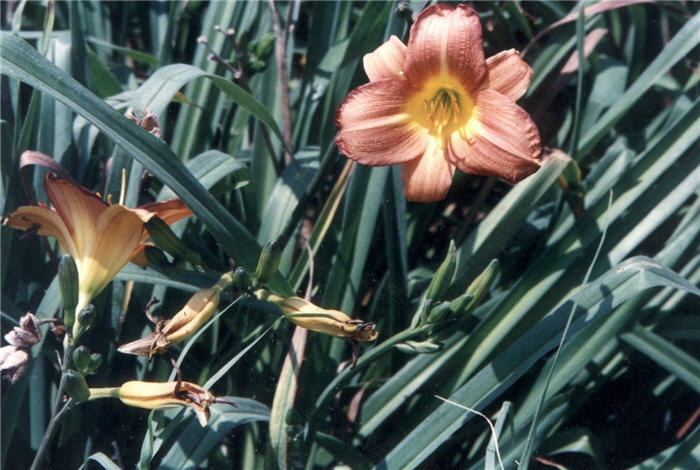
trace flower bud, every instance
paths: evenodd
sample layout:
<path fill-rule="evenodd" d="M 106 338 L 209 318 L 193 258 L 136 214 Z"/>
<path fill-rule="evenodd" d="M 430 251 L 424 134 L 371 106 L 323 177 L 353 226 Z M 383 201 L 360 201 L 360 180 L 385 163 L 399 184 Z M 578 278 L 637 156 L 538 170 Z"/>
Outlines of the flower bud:
<path fill-rule="evenodd" d="M 164 271 L 171 268 L 171 264 L 162 250 L 153 246 L 146 244 L 143 251 L 146 261 L 145 265 L 149 265 L 149 264 L 158 269 Z"/>
<path fill-rule="evenodd" d="M 456 314 L 464 314 L 469 312 L 478 305 L 486 293 L 488 292 L 500 269 L 500 264 L 497 259 L 493 259 L 480 275 L 478 275 L 472 282 L 466 290 L 465 295 L 471 295 L 473 298 L 464 305 L 459 306 L 455 305 L 455 308 L 459 308 L 459 310 L 454 310 Z M 457 298 L 454 302 L 458 301 L 461 298 Z"/>
<path fill-rule="evenodd" d="M 98 353 L 94 353 L 90 355 L 90 359 L 88 369 L 88 374 L 95 374 L 99 368 L 102 362 L 102 355 Z"/>
<path fill-rule="evenodd" d="M 58 268 L 58 278 L 59 286 L 64 312 L 64 323 L 67 328 L 71 328 L 74 321 L 74 312 L 78 302 L 79 292 L 79 276 L 76 264 L 73 258 L 69 254 L 64 254 L 60 260 Z"/>
<path fill-rule="evenodd" d="M 299 297 L 291 297 L 283 298 L 259 289 L 256 293 L 258 298 L 277 305 L 285 317 L 297 325 L 304 328 L 321 333 L 339 337 L 349 338 L 354 340 L 363 342 L 376 340 L 378 335 L 374 323 L 351 319 L 347 314 L 337 310 L 324 309 Z"/>
<path fill-rule="evenodd" d="M 80 346 L 73 350 L 72 356 L 74 365 L 77 367 L 78 371 L 83 374 L 87 374 L 89 369 L 90 363 L 90 352 L 88 348 L 84 346 Z"/>
<path fill-rule="evenodd" d="M 233 280 L 233 284 L 236 289 L 243 291 L 247 290 L 251 285 L 251 280 L 249 275 L 245 268 L 241 267 L 237 267 L 234 272 Z"/>
<path fill-rule="evenodd" d="M 96 317 L 97 313 L 94 305 L 90 304 L 84 308 L 78 313 L 77 320 L 73 327 L 73 336 L 75 341 L 86 331 L 90 328 Z"/>
<path fill-rule="evenodd" d="M 435 323 L 445 318 L 453 316 L 455 314 L 451 308 L 451 303 L 447 302 L 439 302 L 431 309 L 427 317 L 427 323 Z"/>
<path fill-rule="evenodd" d="M 456 249 L 454 241 L 450 239 L 450 243 L 447 255 L 440 266 L 437 270 L 426 292 L 426 298 L 430 300 L 442 300 L 448 289 L 455 272 L 456 264 Z"/>
<path fill-rule="evenodd" d="M 90 396 L 90 391 L 83 375 L 73 370 L 67 370 L 65 377 L 65 388 L 66 392 L 71 399 L 76 402 L 81 402 L 87 400 Z"/>
<path fill-rule="evenodd" d="M 279 245 L 276 241 L 270 241 L 263 247 L 253 278 L 253 288 L 256 289 L 260 287 L 270 280 L 277 271 L 281 257 L 281 249 Z"/>
<path fill-rule="evenodd" d="M 196 266 L 201 264 L 201 258 L 199 254 L 189 249 L 177 236 L 163 220 L 154 215 L 145 225 L 151 238 L 157 246 L 169 253 L 176 258 L 183 259 Z"/>

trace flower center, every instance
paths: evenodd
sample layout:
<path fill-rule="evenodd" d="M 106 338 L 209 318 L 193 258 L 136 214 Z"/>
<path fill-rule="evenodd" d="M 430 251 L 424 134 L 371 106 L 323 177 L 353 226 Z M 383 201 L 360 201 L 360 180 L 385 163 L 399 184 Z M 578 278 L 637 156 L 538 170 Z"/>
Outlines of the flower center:
<path fill-rule="evenodd" d="M 430 99 L 424 101 L 424 107 L 426 115 L 436 133 L 441 135 L 444 129 L 453 123 L 458 123 L 460 116 L 460 98 L 458 94 L 454 89 L 448 88 L 440 88 Z"/>
<path fill-rule="evenodd" d="M 432 78 L 426 82 L 409 97 L 406 103 L 405 112 L 409 115 L 412 122 L 427 130 L 430 135 L 442 142 L 454 132 L 462 132 L 468 123 L 472 113 L 474 105 L 472 98 L 459 80 L 450 76 L 441 76 Z"/>

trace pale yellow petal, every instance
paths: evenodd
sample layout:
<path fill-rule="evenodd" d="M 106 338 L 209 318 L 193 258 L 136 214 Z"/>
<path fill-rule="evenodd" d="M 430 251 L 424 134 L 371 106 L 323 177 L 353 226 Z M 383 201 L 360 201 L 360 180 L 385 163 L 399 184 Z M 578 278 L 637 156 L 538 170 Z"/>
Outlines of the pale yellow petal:
<path fill-rule="evenodd" d="M 91 299 L 104 288 L 123 267 L 129 260 L 132 254 L 141 241 L 143 230 L 143 222 L 134 212 L 122 206 L 114 205 L 106 209 L 95 222 L 94 239 L 86 243 L 86 250 L 81 262 L 78 266 L 80 278 L 80 291 Z"/>

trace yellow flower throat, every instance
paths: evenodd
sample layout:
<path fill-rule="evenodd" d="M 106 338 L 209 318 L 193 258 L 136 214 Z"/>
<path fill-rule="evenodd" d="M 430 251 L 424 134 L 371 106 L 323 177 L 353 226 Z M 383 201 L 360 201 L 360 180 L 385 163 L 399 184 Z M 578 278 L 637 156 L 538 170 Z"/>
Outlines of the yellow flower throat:
<path fill-rule="evenodd" d="M 440 88 L 430 100 L 424 100 L 424 109 L 428 119 L 432 123 L 432 127 L 438 135 L 441 135 L 443 130 L 452 122 L 458 122 L 460 115 L 460 103 L 459 96 L 455 90 L 447 88 Z"/>
<path fill-rule="evenodd" d="M 428 130 L 431 135 L 441 140 L 455 131 L 463 132 L 465 126 L 468 122 L 473 108 L 473 101 L 469 95 L 458 80 L 452 78 L 441 77 L 429 80 L 421 86 L 420 90 L 408 99 L 406 110 L 415 123 Z"/>

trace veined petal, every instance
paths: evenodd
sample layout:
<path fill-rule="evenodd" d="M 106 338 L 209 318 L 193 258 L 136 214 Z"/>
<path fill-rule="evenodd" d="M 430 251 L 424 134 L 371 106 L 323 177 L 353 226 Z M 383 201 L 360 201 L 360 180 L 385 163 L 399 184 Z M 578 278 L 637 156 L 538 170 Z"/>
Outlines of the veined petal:
<path fill-rule="evenodd" d="M 436 139 L 431 139 L 425 153 L 419 157 L 402 165 L 401 175 L 404 187 L 404 193 L 407 200 L 419 202 L 432 202 L 444 199 L 450 187 L 455 169 L 454 165 L 447 159 L 440 142 Z"/>
<path fill-rule="evenodd" d="M 459 79 L 468 92 L 472 92 L 480 86 L 487 73 L 483 49 L 482 33 L 478 15 L 474 10 L 464 5 L 459 5 L 455 8 L 444 4 L 436 4 L 422 11 L 412 26 L 403 70 L 407 79 L 413 86 L 422 87 L 426 81 L 433 79 L 443 80 L 450 76 Z"/>
<path fill-rule="evenodd" d="M 499 93 L 493 90 L 482 90 L 475 95 L 475 105 L 472 116 L 466 127 L 451 134 L 447 152 L 449 159 L 461 170 L 470 174 L 497 176 L 515 183 L 535 172 L 539 167 L 539 157 L 541 150 L 538 130 L 527 112 Z"/>
<path fill-rule="evenodd" d="M 483 89 L 491 89 L 500 93 L 513 101 L 518 100 L 527 90 L 529 86 L 533 72 L 531 68 L 525 61 L 521 59 L 519 54 L 515 49 L 510 49 L 499 53 L 490 57 L 486 60 L 488 71 L 487 77 L 480 87 Z"/>
<path fill-rule="evenodd" d="M 160 201 L 146 204 L 132 210 L 140 217 L 143 222 L 148 222 L 153 216 L 157 216 L 169 225 L 174 223 L 191 215 L 192 215 L 192 211 L 180 199 L 175 198 L 164 201 Z"/>
<path fill-rule="evenodd" d="M 365 71 L 371 82 L 385 78 L 400 78 L 407 49 L 401 40 L 397 36 L 392 35 L 389 40 L 384 43 L 374 51 L 363 56 L 363 63 Z"/>
<path fill-rule="evenodd" d="M 423 153 L 426 147 L 428 138 L 428 130 L 417 123 L 405 110 L 407 99 L 413 91 L 402 79 L 383 79 L 369 83 L 357 88 L 350 93 L 339 107 L 336 116 L 336 123 L 340 131 L 336 143 L 341 152 L 350 158 L 363 164 L 375 166 L 398 164 L 412 159 Z"/>
<path fill-rule="evenodd" d="M 45 177 L 44 185 L 47 195 L 59 216 L 64 222 L 74 240 L 76 252 L 75 259 L 82 258 L 87 246 L 95 237 L 95 224 L 100 214 L 106 210 L 108 206 L 95 194 L 69 180 L 49 172 Z"/>
<path fill-rule="evenodd" d="M 91 298 L 104 288 L 129 260 L 134 250 L 142 240 L 143 223 L 139 217 L 131 210 L 119 205 L 114 205 L 107 208 L 95 223 L 95 239 L 88 244 L 81 263 L 78 263 L 81 293 Z"/>
<path fill-rule="evenodd" d="M 18 229 L 27 230 L 33 227 L 38 227 L 37 234 L 47 236 L 51 236 L 57 239 L 62 250 L 73 257 L 76 258 L 76 249 L 67 226 L 61 218 L 55 211 L 43 206 L 21 206 L 13 213 L 8 216 L 3 220 L 3 224 Z"/>

